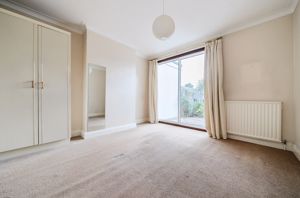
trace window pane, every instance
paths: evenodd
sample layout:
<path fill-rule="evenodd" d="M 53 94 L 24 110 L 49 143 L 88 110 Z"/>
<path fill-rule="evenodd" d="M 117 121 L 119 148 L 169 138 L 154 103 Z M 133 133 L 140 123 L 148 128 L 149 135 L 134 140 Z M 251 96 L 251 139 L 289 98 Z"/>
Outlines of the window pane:
<path fill-rule="evenodd" d="M 158 68 L 158 114 L 159 120 L 165 121 L 169 121 L 178 122 L 178 61 L 168 63 L 159 65 Z"/>
<path fill-rule="evenodd" d="M 204 119 L 204 54 L 199 55 L 188 58 L 181 60 L 181 85 L 180 108 L 180 122 L 185 125 L 193 126 L 201 128 L 205 128 Z"/>

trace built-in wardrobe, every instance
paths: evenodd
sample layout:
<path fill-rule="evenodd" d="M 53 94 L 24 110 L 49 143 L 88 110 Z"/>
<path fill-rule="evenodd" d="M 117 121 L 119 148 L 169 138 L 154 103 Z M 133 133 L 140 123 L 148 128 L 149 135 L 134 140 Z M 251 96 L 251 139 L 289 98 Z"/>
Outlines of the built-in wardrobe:
<path fill-rule="evenodd" d="M 70 114 L 69 100 L 70 90 L 69 84 L 70 62 L 70 33 L 29 18 L 23 16 L 0 8 L 0 152 L 3 152 L 16 149 L 63 140 L 70 139 L 70 124 L 69 120 Z"/>

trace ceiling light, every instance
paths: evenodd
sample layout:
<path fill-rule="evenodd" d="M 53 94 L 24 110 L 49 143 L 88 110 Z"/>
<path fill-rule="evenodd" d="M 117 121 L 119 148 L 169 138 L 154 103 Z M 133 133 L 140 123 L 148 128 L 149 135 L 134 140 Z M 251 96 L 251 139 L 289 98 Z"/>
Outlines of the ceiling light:
<path fill-rule="evenodd" d="M 163 1 L 163 15 L 158 16 L 153 23 L 152 29 L 155 36 L 157 38 L 161 40 L 165 40 L 167 39 L 174 33 L 175 29 L 175 25 L 174 21 L 170 16 L 166 15 L 165 16 L 164 0 Z"/>

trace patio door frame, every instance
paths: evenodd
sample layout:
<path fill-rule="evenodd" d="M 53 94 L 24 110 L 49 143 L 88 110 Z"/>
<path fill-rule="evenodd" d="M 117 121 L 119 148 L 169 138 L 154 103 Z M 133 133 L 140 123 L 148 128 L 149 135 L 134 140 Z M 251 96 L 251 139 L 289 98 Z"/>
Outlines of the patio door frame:
<path fill-rule="evenodd" d="M 200 55 L 205 53 L 204 52 L 205 48 L 201 48 L 194 50 L 168 58 L 167 58 L 163 60 L 159 60 L 158 62 L 159 66 L 160 64 L 164 64 L 173 61 L 177 61 L 178 63 L 178 86 L 177 84 L 178 92 L 177 102 L 178 101 L 177 123 L 176 123 L 169 121 L 163 120 L 159 120 L 159 123 L 169 124 L 170 125 L 197 130 L 206 132 L 207 130 L 204 128 L 192 126 L 190 126 L 186 124 L 182 124 L 181 119 L 181 74 L 182 66 L 181 61 L 185 59 Z"/>
<path fill-rule="evenodd" d="M 178 58 L 178 84 L 177 86 L 178 90 L 178 94 L 177 98 L 178 104 L 178 110 L 177 115 L 178 113 L 177 119 L 177 123 L 180 124 L 181 124 L 181 71 L 182 67 L 181 60 L 183 59 Z"/>

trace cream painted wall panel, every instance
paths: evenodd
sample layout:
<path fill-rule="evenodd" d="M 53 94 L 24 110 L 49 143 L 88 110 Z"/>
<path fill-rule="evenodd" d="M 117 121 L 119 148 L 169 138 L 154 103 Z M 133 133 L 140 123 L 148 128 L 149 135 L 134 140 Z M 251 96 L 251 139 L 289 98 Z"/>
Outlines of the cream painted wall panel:
<path fill-rule="evenodd" d="M 298 5 L 295 11 L 293 18 L 293 28 L 294 48 L 294 94 L 295 114 L 295 118 L 296 130 L 295 128 L 296 134 L 296 143 L 299 150 L 300 150 L 300 3 L 298 3 Z"/>
<path fill-rule="evenodd" d="M 83 104 L 83 64 L 84 44 L 83 35 L 81 34 L 73 33 L 72 31 L 71 36 L 71 118 L 72 136 L 77 135 L 82 131 L 82 118 L 83 112 L 82 108 Z"/>
<path fill-rule="evenodd" d="M 224 37 L 224 91 L 226 100 L 244 100 L 267 101 L 283 101 L 283 138 L 293 142 L 295 137 L 294 131 L 293 106 L 293 90 L 292 86 L 293 68 L 293 51 L 292 28 L 292 16 L 290 15 L 260 25 L 225 36 Z"/>
<path fill-rule="evenodd" d="M 136 118 L 137 122 L 143 122 L 148 121 L 148 61 L 140 57 L 137 57 L 136 62 Z"/>
<path fill-rule="evenodd" d="M 89 30 L 87 30 L 86 37 L 86 63 L 88 63 L 106 67 L 106 115 L 106 126 L 111 127 L 123 125 L 131 123 L 135 123 L 136 89 L 136 58 L 135 51 L 132 49 L 119 43 L 104 37 Z"/>

